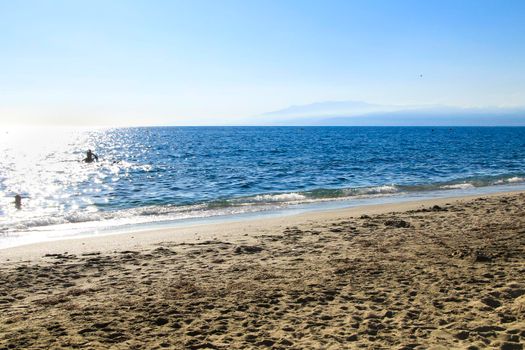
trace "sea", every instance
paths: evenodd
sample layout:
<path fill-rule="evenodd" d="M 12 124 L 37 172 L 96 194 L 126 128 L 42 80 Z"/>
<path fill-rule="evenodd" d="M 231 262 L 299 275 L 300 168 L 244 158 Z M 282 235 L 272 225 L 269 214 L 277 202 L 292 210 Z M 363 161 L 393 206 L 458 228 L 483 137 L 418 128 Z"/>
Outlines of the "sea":
<path fill-rule="evenodd" d="M 156 127 L 118 128 L 19 128 L 0 128 L 0 248 L 52 240 L 138 230 L 279 215 L 371 204 L 525 189 L 525 128 L 515 127 Z M 98 162 L 82 162 L 89 148 L 98 156 Z M 20 210 L 15 207 L 14 197 L 18 194 L 23 198 Z"/>

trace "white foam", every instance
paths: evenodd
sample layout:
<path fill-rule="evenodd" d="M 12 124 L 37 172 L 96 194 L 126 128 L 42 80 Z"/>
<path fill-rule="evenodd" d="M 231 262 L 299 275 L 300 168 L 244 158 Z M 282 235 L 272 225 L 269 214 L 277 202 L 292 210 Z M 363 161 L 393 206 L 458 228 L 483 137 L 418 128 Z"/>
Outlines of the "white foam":
<path fill-rule="evenodd" d="M 103 220 L 103 216 L 96 214 L 92 212 L 83 212 L 77 211 L 69 214 L 64 217 L 65 220 L 70 223 L 76 223 Z"/>
<path fill-rule="evenodd" d="M 255 202 L 290 202 L 306 200 L 308 198 L 307 197 L 301 194 L 292 192 L 293 193 L 273 194 L 258 195 L 254 197 L 253 197 L 252 201 Z"/>
<path fill-rule="evenodd" d="M 494 182 L 494 184 L 498 184 L 497 185 L 501 184 L 512 183 L 516 183 L 525 182 L 525 178 L 516 176 L 506 179 L 501 179 Z"/>
<path fill-rule="evenodd" d="M 398 188 L 394 185 L 382 185 L 384 186 L 380 186 L 368 188 L 366 189 L 365 193 L 375 194 L 388 193 L 393 193 L 398 192 Z"/>
<path fill-rule="evenodd" d="M 443 189 L 471 189 L 476 187 L 472 184 L 468 183 L 460 183 L 462 184 L 458 184 L 446 185 L 440 187 Z"/>
<path fill-rule="evenodd" d="M 62 224 L 66 222 L 63 218 L 54 216 L 47 217 L 40 217 L 32 218 L 20 221 L 5 221 L 0 224 L 0 232 L 23 231 L 35 227 L 41 227 Z"/>

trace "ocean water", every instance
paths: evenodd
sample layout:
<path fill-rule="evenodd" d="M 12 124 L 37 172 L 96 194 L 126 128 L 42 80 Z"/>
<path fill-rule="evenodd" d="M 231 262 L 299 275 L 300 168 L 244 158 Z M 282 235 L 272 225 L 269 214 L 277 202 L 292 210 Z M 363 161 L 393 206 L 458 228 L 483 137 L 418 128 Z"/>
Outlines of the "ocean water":
<path fill-rule="evenodd" d="M 525 184 L 525 128 L 429 127 L 159 127 L 154 128 L 76 129 L 50 128 L 30 129 L 26 128 L 0 129 L 0 247 L 14 244 L 30 234 L 33 241 L 50 236 L 44 232 L 95 232 L 103 229 L 158 222 L 172 223 L 186 219 L 255 213 L 325 202 L 353 203 L 364 198 L 390 198 L 406 194 L 445 193 L 468 190 L 472 193 L 495 186 L 512 189 Z M 88 164 L 81 161 L 89 148 L 99 156 L 99 161 Z M 15 209 L 13 197 L 17 194 L 22 195 L 22 210 Z"/>

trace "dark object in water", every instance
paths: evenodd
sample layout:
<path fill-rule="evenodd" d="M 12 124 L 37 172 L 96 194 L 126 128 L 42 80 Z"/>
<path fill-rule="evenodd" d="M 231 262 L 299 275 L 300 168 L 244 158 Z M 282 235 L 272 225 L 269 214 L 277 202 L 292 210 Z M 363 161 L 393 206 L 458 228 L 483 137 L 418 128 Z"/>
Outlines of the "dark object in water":
<path fill-rule="evenodd" d="M 96 160 L 98 163 L 98 156 L 91 151 L 91 149 L 89 149 L 86 154 L 86 158 L 83 161 L 87 163 L 90 163 Z"/>
<path fill-rule="evenodd" d="M 21 199 L 22 201 L 22 197 L 18 194 L 16 195 L 15 196 L 15 205 L 16 209 L 21 209 L 22 206 Z"/>

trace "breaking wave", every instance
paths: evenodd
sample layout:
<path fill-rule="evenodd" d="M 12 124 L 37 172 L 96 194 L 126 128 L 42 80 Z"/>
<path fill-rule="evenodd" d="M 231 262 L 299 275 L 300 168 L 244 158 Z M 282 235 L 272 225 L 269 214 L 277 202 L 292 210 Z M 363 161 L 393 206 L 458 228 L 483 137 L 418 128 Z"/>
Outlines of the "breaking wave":
<path fill-rule="evenodd" d="M 400 185 L 392 184 L 377 186 L 345 188 L 321 188 L 308 191 L 298 191 L 282 193 L 271 193 L 203 202 L 189 205 L 176 205 L 172 204 L 156 205 L 109 211 L 83 212 L 76 212 L 61 216 L 46 216 L 10 221 L 0 222 L 0 233 L 28 231 L 56 225 L 90 223 L 96 223 L 100 226 L 114 226 L 169 221 L 258 212 L 284 208 L 295 205 L 320 202 L 348 200 L 371 197 L 390 196 L 398 194 L 416 192 L 463 190 L 470 190 L 480 187 L 498 185 L 513 185 L 525 182 L 525 177 L 513 175 L 506 176 L 462 179 L 445 183 L 410 185 Z"/>

